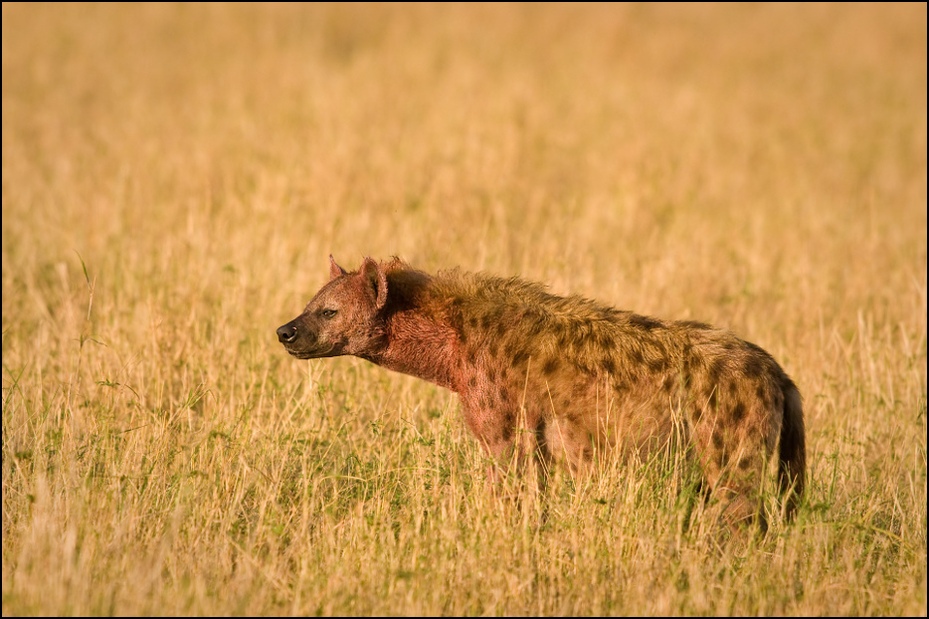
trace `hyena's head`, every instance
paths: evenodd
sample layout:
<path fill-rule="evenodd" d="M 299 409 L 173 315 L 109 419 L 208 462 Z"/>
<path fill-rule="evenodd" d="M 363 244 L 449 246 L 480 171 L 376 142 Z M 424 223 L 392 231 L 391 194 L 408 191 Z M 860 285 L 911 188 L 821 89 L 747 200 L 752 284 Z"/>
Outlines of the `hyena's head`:
<path fill-rule="evenodd" d="M 386 341 L 382 311 L 386 302 L 387 292 L 386 273 L 382 265 L 367 257 L 358 271 L 348 272 L 341 268 L 330 255 L 330 280 L 307 305 L 303 312 L 295 319 L 277 329 L 278 339 L 289 353 L 301 359 L 328 357 L 348 354 L 364 357 L 372 356 L 384 348 Z"/>

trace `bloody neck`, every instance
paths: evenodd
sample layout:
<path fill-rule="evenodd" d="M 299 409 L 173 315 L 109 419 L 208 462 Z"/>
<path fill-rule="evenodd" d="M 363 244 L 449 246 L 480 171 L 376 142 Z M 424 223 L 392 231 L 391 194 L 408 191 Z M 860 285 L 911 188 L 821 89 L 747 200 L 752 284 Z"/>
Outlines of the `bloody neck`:
<path fill-rule="evenodd" d="M 387 344 L 378 352 L 364 357 L 383 367 L 420 378 L 457 392 L 462 365 L 458 334 L 449 324 L 425 314 L 416 308 L 392 314 L 387 322 Z"/>

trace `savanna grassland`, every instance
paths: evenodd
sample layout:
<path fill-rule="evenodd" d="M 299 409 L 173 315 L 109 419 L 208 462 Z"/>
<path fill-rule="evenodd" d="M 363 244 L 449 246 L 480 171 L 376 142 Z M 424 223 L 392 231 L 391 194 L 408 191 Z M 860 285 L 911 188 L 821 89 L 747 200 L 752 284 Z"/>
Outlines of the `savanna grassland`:
<path fill-rule="evenodd" d="M 4 5 L 2 9 L 2 615 L 161 614 L 922 615 L 927 613 L 927 214 L 927 5 Z M 455 266 L 546 281 L 555 293 L 575 292 L 651 316 L 712 322 L 764 347 L 780 361 L 804 394 L 809 456 L 808 491 L 795 522 L 774 521 L 766 536 L 725 545 L 701 517 L 701 507 L 658 466 L 610 466 L 583 483 L 561 478 L 538 500 L 500 501 L 486 491 L 485 457 L 462 423 L 454 394 L 353 358 L 298 362 L 276 342 L 275 328 L 296 316 L 327 276 L 330 252 L 346 267 L 395 254 L 430 272 Z"/>

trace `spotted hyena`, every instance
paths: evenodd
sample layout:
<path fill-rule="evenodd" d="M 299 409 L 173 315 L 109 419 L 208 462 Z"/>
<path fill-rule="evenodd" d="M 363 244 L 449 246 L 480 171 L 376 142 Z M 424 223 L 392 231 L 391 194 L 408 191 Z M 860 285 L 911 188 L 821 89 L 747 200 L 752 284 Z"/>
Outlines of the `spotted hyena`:
<path fill-rule="evenodd" d="M 562 297 L 548 293 L 542 285 L 517 279 L 451 270 L 432 275 L 412 268 L 398 259 L 383 263 L 366 258 L 358 271 L 346 272 L 330 257 L 330 279 L 297 317 L 276 331 L 287 352 L 301 359 L 353 355 L 390 369 L 427 380 L 459 393 L 466 425 L 490 454 L 501 463 L 514 456 L 547 465 L 561 460 L 574 473 L 583 471 L 600 451 L 611 448 L 625 454 L 646 453 L 670 443 L 673 432 L 682 430 L 706 487 L 720 501 L 730 523 L 756 516 L 760 492 L 769 459 L 777 455 L 779 483 L 791 511 L 803 489 L 805 469 L 805 438 L 800 395 L 794 383 L 767 352 L 727 331 L 693 321 L 666 321 L 615 309 L 577 296 Z"/>

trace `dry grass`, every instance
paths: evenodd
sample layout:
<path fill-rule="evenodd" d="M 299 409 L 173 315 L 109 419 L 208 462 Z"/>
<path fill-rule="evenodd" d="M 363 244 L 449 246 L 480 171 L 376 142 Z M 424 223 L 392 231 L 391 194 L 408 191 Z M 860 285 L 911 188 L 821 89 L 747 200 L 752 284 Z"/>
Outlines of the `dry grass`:
<path fill-rule="evenodd" d="M 2 4 L 3 614 L 704 614 L 923 615 L 927 613 L 926 218 L 926 5 L 337 6 L 15 5 Z M 328 252 L 346 264 L 396 254 L 429 271 L 452 266 L 526 276 L 644 313 L 725 325 L 774 353 L 805 395 L 812 479 L 799 519 L 745 548 L 718 547 L 686 492 L 669 493 L 660 467 L 607 468 L 587 486 L 560 483 L 540 502 L 494 503 L 484 490 L 482 455 L 461 424 L 453 394 L 351 359 L 297 362 L 276 343 L 273 329 L 294 316 L 326 277 Z"/>

